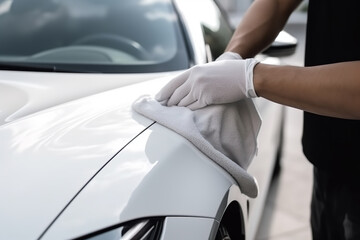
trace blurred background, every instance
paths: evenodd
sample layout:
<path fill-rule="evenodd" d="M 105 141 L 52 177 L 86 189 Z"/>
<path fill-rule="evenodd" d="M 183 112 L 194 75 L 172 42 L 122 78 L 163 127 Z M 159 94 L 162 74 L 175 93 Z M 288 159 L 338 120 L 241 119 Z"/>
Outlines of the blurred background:
<path fill-rule="evenodd" d="M 312 187 L 312 166 L 306 159 L 302 152 L 301 140 L 302 134 L 303 112 L 293 108 L 286 108 L 286 119 L 285 134 L 283 154 L 281 161 L 281 170 L 278 176 L 274 178 L 266 201 L 266 205 L 258 231 L 256 238 L 258 240 L 283 240 L 287 239 L 296 240 L 302 240 L 311 239 L 310 218 L 310 203 Z M 282 64 L 303 66 L 306 29 L 307 9 L 308 1 L 304 1 L 291 16 L 284 30 L 293 36 L 298 39 L 298 45 L 294 54 L 290 56 L 281 58 Z M 251 4 L 252 0 L 217 0 L 228 14 L 231 24 L 235 27 L 240 22 L 243 15 L 246 10 Z"/>

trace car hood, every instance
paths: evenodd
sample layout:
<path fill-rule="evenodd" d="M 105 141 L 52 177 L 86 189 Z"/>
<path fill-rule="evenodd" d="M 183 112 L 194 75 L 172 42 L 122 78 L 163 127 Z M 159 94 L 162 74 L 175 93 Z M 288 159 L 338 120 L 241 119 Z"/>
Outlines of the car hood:
<path fill-rule="evenodd" d="M 0 127 L 0 188 L 1 192 L 0 205 L 0 224 L 3 228 L 0 232 L 0 239 L 31 239 L 38 238 L 41 234 L 95 174 L 125 146 L 153 122 L 136 114 L 131 111 L 131 105 L 141 94 L 154 94 L 165 82 L 166 78 L 159 79 L 160 75 L 139 76 L 144 85 L 140 84 L 124 84 L 119 88 L 95 94 L 90 91 L 84 91 L 76 95 L 60 91 L 56 93 L 60 100 L 50 95 L 56 92 L 57 79 L 49 85 L 42 85 L 40 79 L 50 79 L 51 75 L 31 73 L 18 73 L 17 78 L 12 73 L 8 73 L 1 82 L 1 90 L 7 94 L 1 93 L 1 109 L 3 123 Z M 82 76 L 74 74 L 65 76 L 75 81 L 86 82 L 87 75 Z M 99 81 L 105 82 L 110 79 L 98 77 Z M 70 93 L 77 91 L 69 88 L 71 84 L 67 84 Z M 121 81 L 122 75 L 116 75 L 117 80 Z M 53 74 L 55 78 L 60 78 L 58 74 Z M 21 77 L 27 77 L 27 81 L 23 81 Z M 83 88 L 88 87 L 84 83 Z M 45 101 L 48 96 L 49 102 Z"/>
<path fill-rule="evenodd" d="M 92 80 L 90 75 L 55 75 L 51 84 L 39 83 L 40 79 L 50 79 L 51 74 L 29 74 L 27 82 L 8 75 L 15 82 L 3 84 L 12 89 L 11 93 L 26 97 L 21 104 L 11 104 L 16 97 L 11 94 L 6 95 L 7 113 L 2 115 L 3 122 L 0 128 L 0 216 L 0 239 L 68 239 L 117 224 L 140 218 L 156 216 L 194 216 L 210 218 L 220 217 L 219 205 L 226 206 L 227 189 L 235 183 L 223 170 L 197 150 L 193 145 L 177 134 L 132 111 L 131 104 L 143 95 L 154 95 L 176 72 L 134 76 L 127 75 L 99 76 Z M 64 87 L 56 82 L 64 77 L 84 83 L 81 89 L 65 91 L 71 84 Z M 101 90 L 86 85 L 86 80 L 96 86 L 109 84 Z M 115 86 L 121 80 L 128 83 Z M 56 94 L 56 89 L 61 89 L 60 93 Z M 106 92 L 106 88 L 115 88 Z"/>
<path fill-rule="evenodd" d="M 16 71 L 0 71 L 1 75 L 0 80 L 0 94 L 1 98 L 0 105 L 0 125 L 2 125 L 51 107 L 84 97 L 116 88 L 132 85 L 137 83 L 160 78 L 174 74 L 174 72 L 135 74 L 84 74 L 62 73 L 30 72 Z"/>
<path fill-rule="evenodd" d="M 138 218 L 157 216 L 195 216 L 209 218 L 222 213 L 212 204 L 221 202 L 224 192 L 234 181 L 186 141 L 176 134 L 131 111 L 131 104 L 142 94 L 154 94 L 176 73 L 113 75 L 17 72 L 1 71 L 0 84 L 0 219 L 0 239 L 37 239 L 41 236 L 45 239 L 67 239 Z M 128 159 L 135 159 L 131 164 Z M 180 176 L 185 172 L 187 176 Z"/>

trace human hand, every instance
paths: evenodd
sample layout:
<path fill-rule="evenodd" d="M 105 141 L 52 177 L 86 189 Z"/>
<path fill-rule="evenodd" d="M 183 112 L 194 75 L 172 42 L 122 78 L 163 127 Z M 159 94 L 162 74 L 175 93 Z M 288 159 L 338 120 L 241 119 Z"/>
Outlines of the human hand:
<path fill-rule="evenodd" d="M 253 70 L 258 61 L 252 58 L 244 60 L 223 60 L 195 66 L 189 69 L 173 79 L 161 89 L 159 93 L 155 96 L 156 100 L 167 106 L 172 106 L 174 105 L 187 107 L 194 110 L 213 104 L 221 104 L 235 102 L 246 98 L 257 97 L 253 84 Z"/>

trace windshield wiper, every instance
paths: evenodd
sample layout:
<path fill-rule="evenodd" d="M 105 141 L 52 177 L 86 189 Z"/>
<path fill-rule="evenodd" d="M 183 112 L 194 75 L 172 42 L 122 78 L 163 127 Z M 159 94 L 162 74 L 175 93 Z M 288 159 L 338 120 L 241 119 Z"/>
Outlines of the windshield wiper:
<path fill-rule="evenodd" d="M 72 65 L 67 66 L 51 64 L 36 63 L 28 62 L 0 62 L 0 70 L 21 71 L 27 71 L 48 72 L 57 72 L 78 73 L 100 73 L 97 71 L 92 71 L 88 69 L 79 69 L 78 65 L 76 67 Z"/>

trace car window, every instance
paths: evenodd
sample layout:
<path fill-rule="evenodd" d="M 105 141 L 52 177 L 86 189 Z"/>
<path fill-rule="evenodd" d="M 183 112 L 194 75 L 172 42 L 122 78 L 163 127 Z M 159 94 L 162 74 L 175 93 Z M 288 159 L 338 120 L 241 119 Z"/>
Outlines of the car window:
<path fill-rule="evenodd" d="M 142 72 L 176 70 L 188 67 L 188 58 L 176 15 L 170 0 L 0 0 L 0 62 L 10 64 L 25 64 L 37 66 L 48 64 L 61 68 L 69 67 L 75 71 L 125 72 Z"/>
<path fill-rule="evenodd" d="M 203 2 L 203 7 L 207 11 L 199 11 L 199 15 L 204 33 L 205 37 L 205 42 L 210 46 L 211 52 L 213 59 L 215 59 L 223 53 L 226 47 L 232 36 L 233 31 L 227 19 L 224 12 L 222 12 L 218 5 L 215 1 L 201 0 L 196 0 Z"/>

